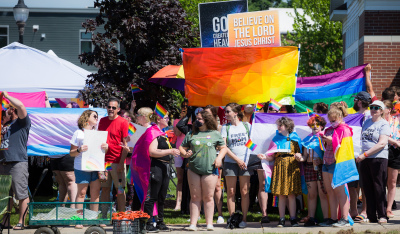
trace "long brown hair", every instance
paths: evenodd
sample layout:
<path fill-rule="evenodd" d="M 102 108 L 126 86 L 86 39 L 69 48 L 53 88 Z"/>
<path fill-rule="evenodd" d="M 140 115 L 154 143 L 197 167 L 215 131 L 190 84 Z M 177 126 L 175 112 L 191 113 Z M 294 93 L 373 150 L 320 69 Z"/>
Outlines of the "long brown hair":
<path fill-rule="evenodd" d="M 213 116 L 208 112 L 204 110 L 200 112 L 199 112 L 204 120 L 204 123 L 207 128 L 207 130 L 217 130 L 218 128 L 217 124 Z M 195 124 L 193 124 L 192 131 L 192 136 L 200 131 L 198 127 L 195 126 Z"/>

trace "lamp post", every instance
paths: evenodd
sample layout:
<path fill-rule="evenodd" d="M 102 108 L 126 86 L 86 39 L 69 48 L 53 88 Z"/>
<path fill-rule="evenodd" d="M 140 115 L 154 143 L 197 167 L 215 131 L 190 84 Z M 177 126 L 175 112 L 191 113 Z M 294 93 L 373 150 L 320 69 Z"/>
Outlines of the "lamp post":
<path fill-rule="evenodd" d="M 18 0 L 18 4 L 13 8 L 14 18 L 18 27 L 19 33 L 19 43 L 23 44 L 23 37 L 25 25 L 25 23 L 27 20 L 29 15 L 29 11 L 28 7 L 24 4 L 24 0 Z"/>

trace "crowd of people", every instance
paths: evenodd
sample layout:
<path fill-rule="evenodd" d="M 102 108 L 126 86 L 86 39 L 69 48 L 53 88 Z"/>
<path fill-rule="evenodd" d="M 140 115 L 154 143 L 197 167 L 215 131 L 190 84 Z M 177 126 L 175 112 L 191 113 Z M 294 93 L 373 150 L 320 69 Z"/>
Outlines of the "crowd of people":
<path fill-rule="evenodd" d="M 400 164 L 399 87 L 388 87 L 382 94 L 382 100 L 378 100 L 373 90 L 369 76 L 371 65 L 365 67 L 367 90 L 354 95 L 353 110 L 362 115 L 361 152 L 354 152 L 352 148 L 346 151 L 349 157 L 356 163 L 359 179 L 344 185 L 332 187 L 336 164 L 335 149 L 338 135 L 345 135 L 352 143 L 353 130 L 343 119 L 348 115 L 348 103 L 341 101 L 330 104 L 316 103 L 313 108 L 314 115 L 306 122 L 312 133 L 302 140 L 296 132 L 294 120 L 285 115 L 276 121 L 277 131 L 271 142 L 279 146 L 280 151 L 257 154 L 258 162 L 251 166 L 245 162 L 246 144 L 250 140 L 251 116 L 254 106 L 230 103 L 222 108 L 209 105 L 204 107 L 189 107 L 187 99 L 181 103 L 181 114 L 172 119 L 168 112 L 164 117 L 158 115 L 152 108 L 144 107 L 137 110 L 135 100 L 129 105 L 122 105 L 118 98 L 110 98 L 107 103 L 107 116 L 100 119 L 97 112 L 92 110 L 84 110 L 77 122 L 78 129 L 71 137 L 70 154 L 51 158 L 51 166 L 59 185 L 59 201 L 66 201 L 67 194 L 72 202 L 83 202 L 90 185 L 90 202 L 111 201 L 112 184 L 116 191 L 117 211 L 125 211 L 127 205 L 132 210 L 142 209 L 150 215 L 146 227 L 147 232 L 169 231 L 168 227 L 164 221 L 164 209 L 173 163 L 176 170 L 177 181 L 175 210 L 190 211 L 190 225 L 185 229 L 196 232 L 200 213 L 204 212 L 208 231 L 214 230 L 213 222 L 214 210 L 219 214 L 216 223 L 230 222 L 237 209 L 243 213 L 238 228 L 246 228 L 250 202 L 251 176 L 256 175 L 258 188 L 257 198 L 262 214 L 261 223 L 270 223 L 267 212 L 268 192 L 278 198 L 279 221 L 278 227 L 290 226 L 295 227 L 304 222 L 305 227 L 314 225 L 341 227 L 350 225 L 350 216 L 355 222 L 384 224 L 394 217 L 392 210 Z M 28 168 L 26 146 L 31 122 L 23 103 L 3 91 L 4 97 L 10 101 L 10 107 L 3 113 L 0 158 L 0 174 L 12 174 L 12 189 L 23 213 L 29 201 L 27 192 Z M 82 152 L 88 151 L 88 146 L 83 144 L 85 130 L 108 131 L 107 142 L 101 142 L 105 155 L 105 162 L 111 164 L 111 170 L 103 172 L 93 172 L 82 170 Z M 151 160 L 148 191 L 143 201 L 130 183 L 126 182 L 127 167 L 134 165 L 133 158 L 139 156 Z M 127 147 L 129 122 L 133 122 L 147 128 L 142 137 L 147 143 L 133 147 Z M 304 170 L 307 191 L 308 216 L 299 220 L 296 214 L 296 197 L 302 194 L 301 170 Z M 276 111 L 266 103 L 261 111 L 267 113 L 292 113 L 296 110 L 291 105 Z M 221 188 L 222 179 L 227 195 L 226 203 L 230 217 L 223 217 L 222 210 L 223 198 Z M 324 221 L 319 223 L 316 217 L 317 201 L 319 196 Z M 23 229 L 23 216 L 21 212 L 16 229 Z M 362 195 L 362 210 L 358 212 L 357 203 Z M 171 126 L 174 130 L 172 136 L 164 133 Z M 286 207 L 288 208 L 290 220 L 285 222 Z M 320 149 L 318 139 L 322 139 L 324 151 Z M 265 179 L 271 171 L 271 182 Z M 98 206 L 92 205 L 91 210 L 99 210 Z M 269 165 L 272 169 L 269 173 L 265 165 Z M 153 216 L 155 206 L 158 214 Z M 240 204 L 235 203 L 240 195 Z M 326 128 L 327 120 L 331 125 Z M 222 116 L 217 112 L 223 110 Z M 125 195 L 125 185 L 128 191 Z M 82 224 L 75 227 L 82 228 Z"/>

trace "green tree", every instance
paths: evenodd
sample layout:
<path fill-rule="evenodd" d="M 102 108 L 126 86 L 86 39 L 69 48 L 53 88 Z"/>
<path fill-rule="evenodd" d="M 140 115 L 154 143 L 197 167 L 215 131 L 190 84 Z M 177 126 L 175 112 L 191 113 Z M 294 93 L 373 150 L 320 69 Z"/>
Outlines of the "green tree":
<path fill-rule="evenodd" d="M 299 69 L 299 76 L 303 77 L 320 75 L 340 71 L 342 68 L 342 61 L 341 61 L 343 52 L 342 48 L 343 44 L 342 37 L 342 26 L 341 22 L 330 21 L 329 14 L 330 0 L 321 0 L 309 1 L 303 0 L 297 5 L 295 7 L 295 18 L 293 26 L 293 32 L 288 34 L 286 40 L 284 40 L 284 45 L 301 45 Z M 305 13 L 302 15 L 297 11 L 296 7 L 303 8 Z M 306 15 L 310 17 L 311 23 L 306 17 Z"/>
<path fill-rule="evenodd" d="M 248 0 L 248 4 L 249 12 L 254 11 L 260 11 L 267 10 L 272 7 L 273 8 L 288 8 L 292 7 L 293 0 L 289 0 L 285 1 L 281 0 Z"/>
<path fill-rule="evenodd" d="M 145 91 L 134 95 L 138 107 L 145 106 L 154 107 L 157 101 L 171 112 L 176 112 L 181 93 L 149 82 L 148 79 L 164 66 L 174 64 L 181 64 L 181 55 L 178 48 L 194 46 L 193 41 L 196 35 L 191 29 L 192 23 L 185 18 L 186 14 L 178 0 L 100 0 L 96 0 L 93 6 L 99 8 L 100 12 L 96 19 L 88 19 L 83 25 L 87 32 L 93 32 L 92 41 L 95 51 L 88 53 L 84 53 L 79 56 L 82 63 L 98 67 L 98 72 L 91 75 L 86 82 L 87 86 L 80 93 L 83 99 L 90 104 L 97 106 L 104 105 L 109 96 L 115 96 L 124 101 L 131 101 L 132 97 L 129 84 L 136 84 Z M 104 33 L 100 33 L 98 29 L 104 29 Z M 117 50 L 118 44 L 121 49 Z"/>

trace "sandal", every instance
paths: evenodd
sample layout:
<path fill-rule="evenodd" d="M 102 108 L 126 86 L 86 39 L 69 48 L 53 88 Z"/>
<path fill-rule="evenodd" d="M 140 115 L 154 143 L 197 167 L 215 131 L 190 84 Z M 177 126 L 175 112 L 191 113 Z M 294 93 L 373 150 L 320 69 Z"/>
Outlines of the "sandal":
<path fill-rule="evenodd" d="M 360 222 L 364 220 L 365 219 L 367 218 L 365 216 L 360 214 L 361 215 L 357 215 L 354 219 L 355 222 Z"/>
<path fill-rule="evenodd" d="M 304 217 L 298 222 L 301 223 L 305 223 L 311 218 L 308 216 Z"/>
<path fill-rule="evenodd" d="M 19 223 L 15 226 L 14 226 L 13 230 L 23 230 L 24 228 L 23 224 Z"/>
<path fill-rule="evenodd" d="M 396 216 L 391 212 L 393 211 L 387 211 L 387 217 L 389 218 L 393 218 Z"/>

